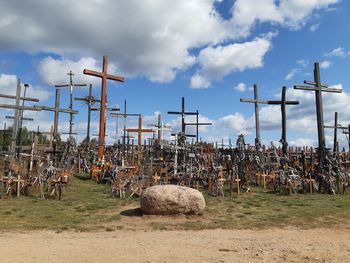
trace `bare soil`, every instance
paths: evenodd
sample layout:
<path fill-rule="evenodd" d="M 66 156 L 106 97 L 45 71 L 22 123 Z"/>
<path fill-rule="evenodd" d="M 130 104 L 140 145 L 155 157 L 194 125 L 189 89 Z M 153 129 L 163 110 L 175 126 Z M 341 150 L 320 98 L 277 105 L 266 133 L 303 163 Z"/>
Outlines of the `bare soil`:
<path fill-rule="evenodd" d="M 0 262 L 49 262 L 53 263 L 70 262 L 350 262 L 350 229 L 311 229 L 307 230 L 291 229 L 245 230 L 224 230 L 220 229 L 195 231 L 157 231 L 143 230 L 135 231 L 122 229 L 113 231 L 85 232 L 74 232 L 66 231 L 58 233 L 51 231 L 10 232 L 0 233 Z"/>

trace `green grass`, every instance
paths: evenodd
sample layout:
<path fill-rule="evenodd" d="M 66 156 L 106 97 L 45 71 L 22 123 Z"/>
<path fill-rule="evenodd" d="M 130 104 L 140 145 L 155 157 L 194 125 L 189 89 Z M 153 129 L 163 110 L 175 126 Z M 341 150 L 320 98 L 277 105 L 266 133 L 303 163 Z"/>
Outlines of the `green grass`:
<path fill-rule="evenodd" d="M 120 220 L 118 209 L 121 205 L 124 205 L 130 201 L 112 198 L 109 190 L 109 186 L 96 184 L 96 183 L 83 176 L 72 178 L 67 188 L 62 201 L 55 200 L 51 198 L 42 200 L 34 192 L 29 196 L 17 198 L 16 197 L 0 200 L 0 230 L 34 230 L 38 229 L 86 231 L 90 230 L 105 229 L 104 225 L 109 222 Z"/>
<path fill-rule="evenodd" d="M 200 222 L 185 222 L 177 228 L 190 229 L 216 228 L 231 229 L 239 229 L 285 227 L 289 226 L 306 229 L 320 227 L 330 228 L 341 227 L 349 227 L 350 219 L 350 195 L 338 195 L 334 196 L 317 194 L 299 194 L 287 196 L 268 192 L 263 192 L 261 188 L 254 188 L 254 193 L 244 193 L 237 197 L 216 198 L 206 195 L 207 207 Z"/>
<path fill-rule="evenodd" d="M 260 188 L 254 188 L 252 193 L 242 193 L 239 197 L 235 195 L 231 197 L 217 198 L 204 193 L 207 205 L 202 215 L 196 216 L 186 216 L 163 218 L 159 221 L 157 216 L 144 216 L 141 220 L 137 220 L 135 229 L 146 228 L 157 230 L 171 230 L 175 229 L 196 230 L 220 228 L 227 229 L 258 229 L 293 226 L 305 229 L 319 227 L 329 228 L 350 226 L 350 195 L 338 195 L 334 196 L 315 194 L 299 194 L 287 196 L 269 192 L 265 192 Z M 40 200 L 37 194 L 32 193 L 30 196 L 0 200 L 0 231 L 36 230 L 47 229 L 60 232 L 65 230 L 84 231 L 117 231 L 123 229 L 130 229 L 130 225 L 124 223 L 132 221 L 132 217 L 125 217 L 119 212 L 129 208 L 138 206 L 138 198 L 128 200 L 111 197 L 109 186 L 97 184 L 85 177 L 81 176 L 72 178 L 65 193 L 62 201 L 51 199 Z"/>

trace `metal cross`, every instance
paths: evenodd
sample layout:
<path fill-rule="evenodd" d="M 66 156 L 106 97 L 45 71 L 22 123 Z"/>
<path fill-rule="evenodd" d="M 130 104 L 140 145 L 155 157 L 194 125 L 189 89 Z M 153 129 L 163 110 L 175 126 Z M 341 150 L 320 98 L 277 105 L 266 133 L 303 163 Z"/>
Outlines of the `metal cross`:
<path fill-rule="evenodd" d="M 185 120 L 185 116 L 188 115 L 197 115 L 197 112 L 186 112 L 185 109 L 185 99 L 186 98 L 182 97 L 182 108 L 181 112 L 168 111 L 168 114 L 177 115 L 181 115 L 182 122 L 182 126 L 181 133 L 187 137 L 196 137 L 193 135 L 186 135 L 185 132 L 186 127 Z"/>
<path fill-rule="evenodd" d="M 208 126 L 212 125 L 212 123 L 208 123 L 202 122 L 204 123 L 199 123 L 199 113 L 197 109 L 196 114 L 196 122 L 194 123 L 185 123 L 185 125 L 195 125 L 196 127 L 196 141 L 198 144 L 199 140 L 199 126 Z"/>
<path fill-rule="evenodd" d="M 74 75 L 72 71 L 70 70 L 71 71 L 66 74 L 69 75 L 70 80 L 69 84 L 57 85 L 54 86 L 57 88 L 69 87 L 70 91 L 70 102 L 69 109 L 72 110 L 73 110 L 73 91 L 74 87 L 83 87 L 88 85 L 86 84 L 74 84 L 73 81 L 73 77 Z M 69 128 L 69 136 L 71 139 L 73 132 L 73 124 L 74 126 L 73 119 L 73 113 L 70 113 Z"/>
<path fill-rule="evenodd" d="M 105 117 L 106 107 L 106 85 L 107 79 L 116 81 L 120 82 L 124 82 L 124 77 L 111 75 L 107 73 L 108 61 L 108 56 L 104 55 L 106 56 L 103 56 L 103 67 L 102 72 L 93 71 L 88 69 L 84 69 L 83 73 L 87 75 L 98 77 L 102 79 L 101 88 L 101 92 L 100 115 L 99 132 L 99 136 L 98 157 L 99 161 L 102 161 L 104 153 L 104 148 L 105 126 Z"/>

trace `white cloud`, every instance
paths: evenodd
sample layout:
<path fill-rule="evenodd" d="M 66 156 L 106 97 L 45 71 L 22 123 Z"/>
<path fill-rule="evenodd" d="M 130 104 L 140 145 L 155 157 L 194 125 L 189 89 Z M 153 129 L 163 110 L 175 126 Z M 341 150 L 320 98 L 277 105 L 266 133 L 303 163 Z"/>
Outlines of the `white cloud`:
<path fill-rule="evenodd" d="M 318 24 L 314 24 L 309 27 L 309 29 L 311 32 L 315 32 L 317 29 L 318 31 L 318 29 L 320 25 L 320 23 L 316 23 Z"/>
<path fill-rule="evenodd" d="M 247 87 L 245 83 L 239 83 L 238 85 L 234 87 L 234 89 L 240 92 L 245 92 L 247 89 Z"/>
<path fill-rule="evenodd" d="M 8 95 L 16 95 L 17 80 L 17 76 L 15 75 L 5 74 L 1 74 L 0 77 L 0 93 Z M 26 97 L 28 97 L 35 98 L 40 100 L 40 102 L 44 101 L 49 98 L 52 94 L 47 90 L 39 86 L 34 86 L 34 87 L 28 83 L 29 85 L 26 89 Z M 11 99 L 8 99 L 0 98 L 0 102 L 10 104 L 14 104 L 15 100 Z M 24 94 L 24 86 L 22 81 L 21 88 L 21 96 L 25 95 Z"/>
<path fill-rule="evenodd" d="M 285 80 L 289 80 L 293 79 L 296 74 L 300 72 L 300 69 L 298 68 L 292 68 L 294 69 L 290 70 L 290 72 L 286 75 Z"/>
<path fill-rule="evenodd" d="M 332 64 L 330 61 L 326 60 L 324 62 L 323 60 L 320 64 L 320 68 L 322 69 L 326 69 L 329 68 Z"/>
<path fill-rule="evenodd" d="M 263 59 L 265 55 L 271 48 L 270 35 L 268 36 L 256 38 L 252 41 L 239 44 L 230 44 L 225 46 L 209 47 L 201 50 L 198 58 L 201 69 L 192 77 L 191 82 L 193 88 L 206 88 L 210 86 L 211 82 L 219 80 L 232 72 L 241 71 L 248 69 L 258 68 L 263 66 Z"/>
<path fill-rule="evenodd" d="M 36 53 L 41 52 L 49 52 L 64 58 L 59 60 L 77 62 L 79 57 L 88 58 L 93 58 L 99 62 L 103 54 L 108 54 L 120 74 L 130 78 L 141 76 L 157 82 L 171 82 L 178 73 L 186 70 L 197 62 L 193 49 L 202 49 L 203 54 L 209 50 L 213 53 L 229 53 L 238 46 L 231 43 L 237 39 L 241 40 L 250 35 L 251 28 L 258 22 L 284 26 L 294 29 L 300 28 L 318 10 L 322 8 L 328 8 L 339 0 L 312 0 L 308 1 L 292 0 L 283 0 L 279 1 L 269 0 L 239 0 L 232 4 L 232 18 L 228 19 L 221 17 L 215 8 L 216 0 L 195 0 L 161 1 L 149 0 L 139 1 L 135 0 L 123 1 L 104 0 L 100 1 L 92 0 L 85 1 L 79 0 L 71 2 L 67 11 L 67 0 L 48 1 L 36 0 L 23 2 L 0 0 L 1 5 L 0 14 L 0 35 L 5 36 L 0 39 L 0 51 L 18 50 Z M 218 78 L 205 74 L 205 70 L 192 80 L 192 87 L 208 87 L 212 81 L 218 80 L 224 76 L 236 70 L 243 70 L 262 65 L 263 54 L 253 54 L 253 58 L 257 56 L 262 60 L 255 61 L 251 67 L 249 63 L 244 67 L 245 59 L 242 68 L 238 65 L 224 66 L 224 72 L 220 72 Z M 222 63 L 229 65 L 230 56 Z M 253 41 L 236 45 L 249 45 Z M 201 66 L 206 67 L 204 62 L 199 60 Z M 66 11 L 62 20 L 62 10 Z M 51 75 L 52 80 L 57 80 Z M 267 43 L 268 49 L 271 43 Z"/>
<path fill-rule="evenodd" d="M 332 57 L 345 57 L 349 55 L 350 55 L 350 52 L 346 52 L 343 47 L 339 47 L 334 49 L 330 52 L 325 54 L 325 56 Z"/>
<path fill-rule="evenodd" d="M 329 8 L 330 5 L 338 3 L 340 0 L 312 0 L 308 1 L 292 0 L 282 0 L 278 1 L 272 0 L 262 0 L 258 1 L 252 0 L 237 0 L 232 10 L 233 18 L 233 23 L 248 35 L 252 27 L 258 22 L 262 23 L 266 22 L 278 24 L 295 30 L 305 25 L 315 11 L 324 8 Z"/>

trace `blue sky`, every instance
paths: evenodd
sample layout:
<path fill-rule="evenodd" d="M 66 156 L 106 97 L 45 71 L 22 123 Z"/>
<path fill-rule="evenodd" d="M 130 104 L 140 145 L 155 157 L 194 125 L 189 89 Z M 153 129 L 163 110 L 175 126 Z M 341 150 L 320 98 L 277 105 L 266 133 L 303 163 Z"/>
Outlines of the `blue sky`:
<path fill-rule="evenodd" d="M 126 81 L 121 84 L 108 81 L 108 99 L 110 104 L 122 105 L 125 98 L 128 103 L 128 111 L 143 114 L 145 124 L 155 122 L 155 112 L 160 112 L 165 122 L 170 123 L 175 131 L 179 129 L 179 119 L 165 113 L 169 110 L 180 110 L 182 96 L 186 97 L 186 110 L 199 110 L 202 121 L 212 121 L 214 126 L 201 129 L 201 137 L 209 141 L 236 140 L 238 133 L 244 133 L 249 143 L 254 143 L 253 105 L 240 103 L 240 97 L 253 97 L 251 88 L 255 82 L 259 85 L 261 99 L 278 99 L 283 84 L 290 88 L 295 84 L 300 84 L 306 79 L 312 80 L 313 62 L 321 63 L 321 78 L 324 83 L 344 88 L 342 95 L 324 95 L 325 122 L 332 122 L 334 111 L 338 111 L 342 125 L 348 125 L 350 115 L 349 96 L 350 40 L 349 1 L 329 0 L 298 1 L 294 0 L 236 0 L 135 1 L 117 1 L 101 0 L 75 1 L 67 6 L 68 0 L 45 1 L 35 0 L 26 2 L 2 0 L 0 6 L 0 93 L 15 93 L 15 81 L 18 76 L 23 82 L 31 84 L 29 94 L 40 98 L 41 105 L 54 105 L 54 84 L 66 84 L 70 78 L 66 75 L 71 69 L 75 74 L 75 83 L 93 83 L 95 96 L 100 94 L 100 81 L 83 75 L 81 71 L 85 68 L 101 70 L 102 55 L 109 55 L 111 73 L 126 76 Z M 287 112 L 288 124 L 287 138 L 290 145 L 315 145 L 317 137 L 314 107 L 314 95 L 309 92 L 298 92 L 288 88 L 287 97 L 301 101 L 299 106 L 290 106 Z M 266 143 L 279 140 L 281 135 L 279 106 L 261 107 L 262 140 Z M 29 127 L 40 125 L 43 130 L 48 130 L 53 121 L 53 114 L 27 112 L 26 115 L 35 117 L 35 123 L 28 123 Z M 76 101 L 74 107 L 81 112 L 75 119 L 75 129 L 84 134 L 86 123 L 86 108 Z M 113 140 L 115 121 L 109 117 L 107 126 L 110 144 Z M 62 90 L 61 107 L 68 107 L 68 90 Z M 61 131 L 67 130 L 68 116 L 60 115 Z M 87 88 L 74 89 L 75 96 L 86 96 Z M 0 126 L 6 120 L 4 114 L 12 114 L 9 110 L 1 110 Z M 328 147 L 331 147 L 332 132 L 327 131 Z M 128 127 L 136 126 L 137 119 L 129 119 Z M 344 135 L 339 135 L 342 146 L 347 144 Z M 97 114 L 93 119 L 93 128 L 97 130 Z"/>

